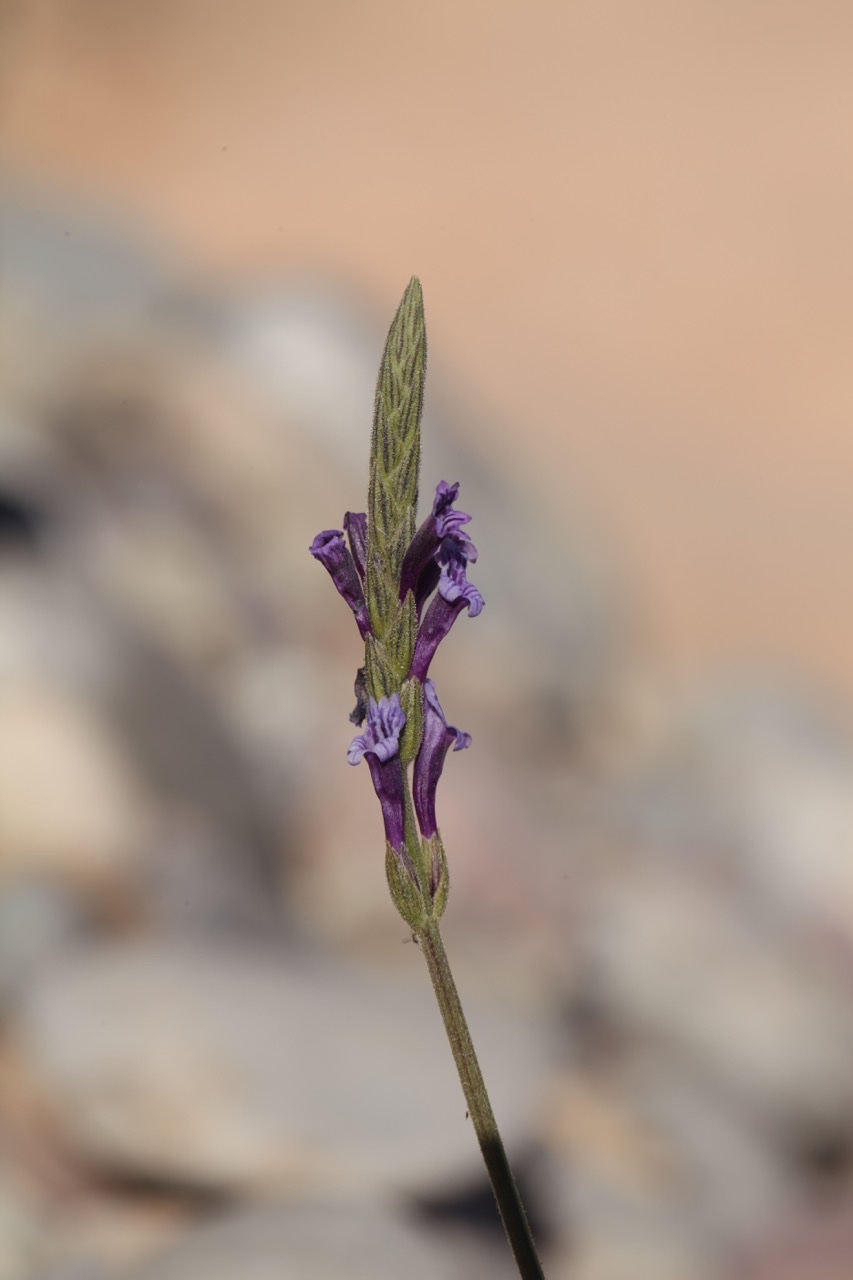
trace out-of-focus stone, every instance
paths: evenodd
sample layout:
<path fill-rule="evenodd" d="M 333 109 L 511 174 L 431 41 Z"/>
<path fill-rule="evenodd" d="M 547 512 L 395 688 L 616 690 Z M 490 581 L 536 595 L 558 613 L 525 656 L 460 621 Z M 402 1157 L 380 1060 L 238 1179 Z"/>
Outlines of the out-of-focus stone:
<path fill-rule="evenodd" d="M 716 1108 L 689 1079 L 675 1077 L 663 1059 L 623 1063 L 619 1069 L 576 1072 L 556 1083 L 549 1096 L 543 1135 L 550 1152 L 545 1190 L 555 1228 L 557 1257 L 567 1256 L 567 1275 L 722 1277 L 727 1256 L 787 1205 L 784 1180 L 775 1176 L 776 1155 L 753 1133 L 738 1134 L 725 1106 Z"/>
<path fill-rule="evenodd" d="M 39 1259 L 39 1247 L 44 1225 L 35 1209 L 27 1203 L 14 1186 L 8 1185 L 5 1177 L 0 1176 L 0 1280 L 29 1280 Z"/>
<path fill-rule="evenodd" d="M 625 1066 L 620 1079 L 621 1092 L 631 1109 L 668 1150 L 672 1177 L 668 1186 L 668 1211 L 702 1243 L 706 1252 L 726 1256 L 732 1249 L 757 1238 L 771 1223 L 784 1216 L 803 1193 L 798 1171 L 782 1157 L 776 1137 L 749 1108 L 743 1108 L 709 1082 L 699 1067 L 656 1050 L 639 1050 Z"/>
<path fill-rule="evenodd" d="M 836 1204 L 819 1204 L 808 1211 L 790 1215 L 733 1270 L 734 1280 L 848 1280 L 853 1273 L 853 1210 L 848 1196 Z"/>
<path fill-rule="evenodd" d="M 34 1270 L 37 1276 L 71 1280 L 79 1276 L 109 1279 L 125 1275 L 129 1268 L 142 1265 L 172 1245 L 194 1220 L 193 1208 L 176 1196 L 154 1196 L 139 1192 L 111 1193 L 109 1189 L 97 1188 L 80 1195 L 72 1206 L 60 1203 L 47 1210 L 51 1230 L 42 1230 Z"/>
<path fill-rule="evenodd" d="M 578 1073 L 564 1075 L 552 1088 L 546 1109 L 548 1137 L 552 1145 L 564 1152 L 571 1166 L 627 1189 L 657 1193 L 673 1185 L 677 1175 L 671 1148 L 617 1090 Z"/>
<path fill-rule="evenodd" d="M 304 958 L 151 943 L 94 948 L 35 978 L 13 1024 L 14 1038 L 77 1154 L 101 1168 L 154 1180 L 224 1188 L 266 1184 L 360 1194 L 378 1190 L 427 1189 L 460 1167 L 477 1167 L 479 1156 L 428 982 L 414 947 L 404 975 L 320 966 Z M 510 1150 L 528 1131 L 544 1068 L 540 1039 L 508 1018 L 475 1006 L 469 1013 Z"/>
<path fill-rule="evenodd" d="M 63 876 L 89 884 L 110 884 L 126 869 L 142 830 L 142 806 L 129 771 L 123 768 L 118 746 L 88 709 L 59 689 L 32 684 L 8 685 L 0 689 L 0 882 L 38 874 Z"/>
<path fill-rule="evenodd" d="M 461 1260 L 438 1234 L 413 1225 L 396 1212 L 371 1205 L 295 1204 L 278 1207 L 261 1207 L 230 1216 L 194 1232 L 160 1258 L 132 1273 L 132 1280 L 231 1280 L 237 1275 L 247 1280 L 374 1280 L 377 1276 L 404 1275 L 411 1280 L 433 1280 L 437 1274 L 450 1280 L 486 1280 L 487 1271 L 477 1269 L 470 1256 Z"/>
<path fill-rule="evenodd" d="M 42 878 L 31 880 L 22 879 L 6 886 L 0 894 L 0 1010 L 6 1007 L 37 968 L 59 952 L 80 941 L 89 931 L 91 922 L 78 896 L 69 891 L 68 887 Z"/>
<path fill-rule="evenodd" d="M 680 1228 L 655 1215 L 651 1215 L 645 1220 L 626 1222 L 614 1218 L 607 1227 L 603 1222 L 599 1232 L 586 1238 L 581 1235 L 576 1248 L 565 1258 L 565 1271 L 557 1271 L 555 1275 L 578 1280 L 726 1280 L 726 1268 L 722 1261 L 714 1261 L 703 1255 L 702 1247 Z"/>
<path fill-rule="evenodd" d="M 853 753 L 853 730 L 837 707 L 800 686 L 745 679 L 701 688 L 677 714 L 637 793 L 635 816 L 640 826 L 652 835 L 691 845 L 740 878 L 742 894 L 751 896 L 779 918 L 785 927 L 837 940 L 853 951 Z"/>
<path fill-rule="evenodd" d="M 740 900 L 727 886 L 667 858 L 658 863 L 638 858 L 632 870 L 625 868 L 602 884 L 584 921 L 586 961 L 596 975 L 600 997 L 616 1021 L 669 1047 L 669 1051 L 694 1063 L 755 1115 L 785 1131 L 801 1126 L 833 1126 L 853 1114 L 853 1084 L 848 1066 L 853 1058 L 853 1016 L 844 976 L 811 948 L 795 942 Z"/>

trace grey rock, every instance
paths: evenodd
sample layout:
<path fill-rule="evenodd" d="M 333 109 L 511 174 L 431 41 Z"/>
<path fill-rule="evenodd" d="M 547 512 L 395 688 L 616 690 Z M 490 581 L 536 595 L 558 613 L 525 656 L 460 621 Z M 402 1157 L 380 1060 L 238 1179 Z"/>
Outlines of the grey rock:
<path fill-rule="evenodd" d="M 92 931 L 93 922 L 78 895 L 69 892 L 68 888 L 41 878 L 29 880 L 24 879 L 6 887 L 0 895 L 0 1011 L 9 1006 L 38 967 L 77 944 Z"/>
<path fill-rule="evenodd" d="M 151 943 L 92 948 L 37 976 L 18 1009 L 13 1034 L 77 1153 L 98 1167 L 160 1181 L 216 1188 L 280 1185 L 363 1194 L 375 1190 L 427 1189 L 455 1170 L 478 1168 L 479 1155 L 426 976 L 414 947 L 404 974 L 317 964 L 302 957 Z M 479 1050 L 511 1150 L 529 1130 L 544 1071 L 543 1048 L 527 1026 L 522 1036 L 511 1018 L 475 1005 L 472 1011 Z"/>
<path fill-rule="evenodd" d="M 786 929 L 839 938 L 853 955 L 853 918 L 850 907 L 853 874 L 853 725 L 838 705 L 795 682 L 745 676 L 704 684 L 675 718 L 669 734 L 637 786 L 632 807 L 635 824 L 644 832 L 703 854 L 739 881 L 739 892 L 762 904 Z"/>
<path fill-rule="evenodd" d="M 432 1236 L 391 1211 L 368 1205 L 330 1205 L 305 1203 L 276 1207 L 262 1207 L 231 1215 L 193 1233 L 159 1259 L 132 1273 L 130 1280 L 248 1280 L 374 1280 L 377 1276 L 403 1274 L 413 1280 L 432 1280 L 437 1274 L 450 1280 L 474 1279 L 487 1274 L 459 1256 L 433 1232 Z"/>
<path fill-rule="evenodd" d="M 798 943 L 740 899 L 725 884 L 666 857 L 659 862 L 638 859 L 630 872 L 624 868 L 599 888 L 585 920 L 584 958 L 597 977 L 599 996 L 615 1020 L 639 1035 L 667 1046 L 668 1052 L 692 1063 L 758 1117 L 781 1131 L 800 1125 L 832 1126 L 853 1113 L 853 1088 L 848 1067 L 853 1053 L 853 1018 L 845 976 L 819 953 Z"/>
<path fill-rule="evenodd" d="M 14 1204 L 5 1200 L 0 1206 L 0 1280 L 29 1280 L 37 1254 L 39 1235 L 39 1223 L 23 1215 Z"/>
<path fill-rule="evenodd" d="M 68 880 L 109 884 L 126 871 L 142 826 L 142 803 L 133 779 L 105 725 L 88 705 L 47 684 L 0 682 L 0 868 L 0 880 L 44 874 L 61 876 Z"/>

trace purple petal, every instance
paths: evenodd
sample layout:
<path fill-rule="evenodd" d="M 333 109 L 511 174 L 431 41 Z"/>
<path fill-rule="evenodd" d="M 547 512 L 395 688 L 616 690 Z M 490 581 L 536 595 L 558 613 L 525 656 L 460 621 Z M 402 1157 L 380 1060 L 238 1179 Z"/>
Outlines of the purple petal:
<path fill-rule="evenodd" d="M 474 617 L 479 615 L 483 608 L 485 603 L 481 594 L 473 584 L 467 581 L 464 564 L 457 561 L 451 561 L 442 571 L 438 587 L 439 595 L 449 603 L 453 604 L 461 600 L 468 605 L 469 616 Z"/>
<path fill-rule="evenodd" d="M 357 765 L 371 746 L 367 733 L 356 737 L 350 744 L 347 753 L 347 760 L 352 765 Z"/>
<path fill-rule="evenodd" d="M 437 484 L 432 511 L 433 516 L 441 517 L 450 509 L 457 498 L 460 486 L 459 482 L 450 483 L 442 480 Z"/>
<path fill-rule="evenodd" d="M 399 753 L 399 736 L 405 724 L 405 714 L 401 707 L 399 695 L 395 693 L 388 697 L 381 698 L 378 703 L 371 697 L 369 701 L 367 729 L 364 734 L 358 736 L 351 742 L 347 755 L 350 764 L 358 764 L 366 754 L 374 755 L 383 765 Z"/>
<path fill-rule="evenodd" d="M 370 697 L 366 732 L 353 740 L 348 750 L 347 757 L 350 764 L 357 764 L 366 757 L 375 791 L 380 801 L 387 840 L 398 853 L 405 848 L 403 771 L 399 756 L 399 736 L 405 723 L 405 717 L 398 694 L 394 693 L 389 697 L 383 697 L 377 702 Z"/>
<path fill-rule="evenodd" d="M 309 548 L 310 554 L 319 561 L 329 572 L 335 586 L 353 612 L 362 637 L 366 638 L 370 631 L 369 617 L 361 583 L 353 556 L 345 544 L 343 532 L 339 530 L 325 530 L 318 534 Z"/>
<path fill-rule="evenodd" d="M 431 513 L 418 529 L 405 555 L 401 572 L 400 599 L 404 600 L 409 590 L 414 592 L 419 609 L 435 586 L 433 564 L 437 556 L 442 562 L 446 560 L 476 561 L 477 552 L 470 538 L 461 527 L 472 519 L 468 514 L 452 510 L 452 505 L 458 495 L 459 484 L 440 481 L 436 488 L 436 493 Z"/>
<path fill-rule="evenodd" d="M 431 601 L 418 630 L 412 661 L 410 667 L 410 675 L 422 681 L 426 678 L 433 657 L 440 643 L 448 633 L 466 602 L 460 598 L 456 603 L 448 603 L 441 594 L 436 594 Z"/>
<path fill-rule="evenodd" d="M 441 775 L 447 753 L 452 744 L 454 750 L 465 749 L 471 742 L 470 735 L 448 725 L 436 693 L 434 683 L 428 679 L 424 683 L 424 728 L 422 742 L 415 762 L 413 774 L 413 799 L 419 827 L 424 838 L 430 838 L 437 830 L 435 810 L 437 784 Z"/>
<path fill-rule="evenodd" d="M 431 601 L 418 630 L 409 674 L 422 681 L 426 678 L 430 664 L 439 644 L 448 633 L 460 612 L 467 604 L 469 616 L 477 616 L 484 607 L 483 597 L 474 585 L 467 581 L 464 564 L 453 563 L 442 568 L 438 586 L 438 591 Z"/>
<path fill-rule="evenodd" d="M 460 563 L 464 566 L 468 563 L 476 563 L 478 556 L 477 548 L 465 530 L 459 529 L 444 536 L 436 553 L 436 558 L 440 564 Z"/>
<path fill-rule="evenodd" d="M 393 758 L 382 764 L 374 755 L 367 755 L 368 763 L 374 788 L 381 806 L 386 839 L 395 851 L 401 855 L 405 849 L 403 771 L 399 758 Z"/>

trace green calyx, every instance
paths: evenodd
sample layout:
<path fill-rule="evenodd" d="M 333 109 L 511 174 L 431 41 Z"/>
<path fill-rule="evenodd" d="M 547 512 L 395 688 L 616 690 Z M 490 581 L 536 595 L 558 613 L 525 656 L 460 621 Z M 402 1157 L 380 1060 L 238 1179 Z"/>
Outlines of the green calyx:
<path fill-rule="evenodd" d="M 433 836 L 422 841 L 416 862 L 406 850 L 398 854 L 386 842 L 386 874 L 392 899 L 399 913 L 416 934 L 420 934 L 427 925 L 439 921 L 445 910 L 449 892 L 449 874 L 447 860 L 440 835 L 436 832 Z"/>
<path fill-rule="evenodd" d="M 391 845 L 386 843 L 386 874 L 391 897 L 400 915 L 416 934 L 420 934 L 428 922 L 430 915 L 430 905 L 425 899 L 414 864 L 406 853 L 401 856 L 395 852 Z"/>
<path fill-rule="evenodd" d="M 446 854 L 440 835 L 436 830 L 433 836 L 423 840 L 423 860 L 426 866 L 429 880 L 429 892 L 431 904 L 431 917 L 436 920 L 440 919 L 446 907 L 449 891 L 449 872 Z"/>

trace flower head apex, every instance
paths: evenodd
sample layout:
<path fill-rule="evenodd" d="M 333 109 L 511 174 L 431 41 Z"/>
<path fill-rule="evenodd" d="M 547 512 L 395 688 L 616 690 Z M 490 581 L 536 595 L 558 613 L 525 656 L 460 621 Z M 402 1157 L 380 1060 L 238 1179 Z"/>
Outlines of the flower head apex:
<path fill-rule="evenodd" d="M 401 706 L 399 694 L 395 692 L 391 695 L 382 697 L 378 702 L 371 697 L 369 702 L 366 733 L 356 737 L 350 745 L 347 755 L 348 762 L 353 765 L 358 764 L 365 755 L 369 753 L 375 756 L 383 765 L 399 753 L 399 737 L 405 724 L 406 718 Z"/>

